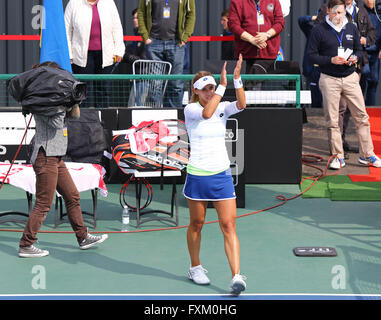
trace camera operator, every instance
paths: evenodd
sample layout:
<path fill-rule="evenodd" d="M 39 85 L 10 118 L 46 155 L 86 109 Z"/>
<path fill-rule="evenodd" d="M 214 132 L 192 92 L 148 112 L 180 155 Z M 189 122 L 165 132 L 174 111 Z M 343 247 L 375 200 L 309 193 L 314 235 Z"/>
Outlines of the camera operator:
<path fill-rule="evenodd" d="M 71 226 L 75 233 L 80 249 L 86 249 L 107 239 L 107 235 L 94 236 L 88 233 L 83 220 L 79 193 L 67 168 L 62 158 L 66 153 L 68 142 L 68 134 L 66 124 L 66 117 L 79 118 L 80 114 L 78 103 L 71 107 L 63 105 L 44 105 L 37 111 L 37 103 L 46 97 L 58 96 L 59 86 L 65 79 L 65 72 L 54 62 L 47 62 L 34 66 L 32 72 L 27 72 L 12 79 L 9 88 L 10 93 L 19 100 L 25 99 L 26 93 L 30 93 L 34 91 L 36 95 L 34 109 L 25 108 L 25 100 L 23 106 L 23 110 L 34 114 L 36 132 L 31 160 L 36 176 L 36 200 L 26 225 L 20 241 L 18 255 L 26 258 L 47 256 L 49 251 L 37 248 L 34 244 L 37 240 L 37 234 L 50 209 L 56 190 L 63 197 Z M 64 80 L 44 81 L 51 75 L 56 75 L 61 69 Z M 24 81 L 30 78 L 34 81 Z M 39 97 L 40 92 L 45 97 Z M 41 68 L 41 73 L 36 69 Z"/>

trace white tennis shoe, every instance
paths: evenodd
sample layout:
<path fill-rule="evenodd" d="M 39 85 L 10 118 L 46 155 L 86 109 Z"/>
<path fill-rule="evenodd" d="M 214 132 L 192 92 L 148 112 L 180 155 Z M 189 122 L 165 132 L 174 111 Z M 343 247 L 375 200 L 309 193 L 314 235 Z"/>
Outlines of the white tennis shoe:
<path fill-rule="evenodd" d="M 210 283 L 210 281 L 206 274 L 208 271 L 205 269 L 200 265 L 199 266 L 193 267 L 190 268 L 188 272 L 188 278 L 197 284 L 202 285 L 206 285 Z"/>
<path fill-rule="evenodd" d="M 240 274 L 236 274 L 231 281 L 230 286 L 230 293 L 237 296 L 243 291 L 246 289 L 246 284 L 244 280 L 248 279 L 246 277 L 246 276 Z"/>

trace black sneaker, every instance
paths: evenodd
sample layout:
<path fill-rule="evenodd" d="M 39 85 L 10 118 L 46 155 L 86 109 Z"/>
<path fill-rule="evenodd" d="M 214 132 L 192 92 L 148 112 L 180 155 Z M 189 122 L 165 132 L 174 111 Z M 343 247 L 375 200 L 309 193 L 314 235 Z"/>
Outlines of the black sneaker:
<path fill-rule="evenodd" d="M 84 250 L 89 248 L 93 246 L 101 243 L 107 239 L 109 235 L 105 234 L 99 236 L 95 236 L 89 233 L 88 233 L 85 239 L 79 244 L 80 248 L 80 249 Z"/>

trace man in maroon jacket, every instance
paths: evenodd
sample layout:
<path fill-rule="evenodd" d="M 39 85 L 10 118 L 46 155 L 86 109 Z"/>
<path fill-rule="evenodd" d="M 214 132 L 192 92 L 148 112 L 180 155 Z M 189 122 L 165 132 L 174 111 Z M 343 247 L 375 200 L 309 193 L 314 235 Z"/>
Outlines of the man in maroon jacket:
<path fill-rule="evenodd" d="M 235 36 L 236 57 L 241 53 L 246 61 L 246 73 L 255 73 L 255 66 L 266 70 L 265 74 L 269 68 L 272 67 L 277 57 L 280 46 L 280 33 L 283 31 L 285 22 L 283 17 L 282 8 L 278 0 L 231 0 L 229 12 L 229 29 Z"/>

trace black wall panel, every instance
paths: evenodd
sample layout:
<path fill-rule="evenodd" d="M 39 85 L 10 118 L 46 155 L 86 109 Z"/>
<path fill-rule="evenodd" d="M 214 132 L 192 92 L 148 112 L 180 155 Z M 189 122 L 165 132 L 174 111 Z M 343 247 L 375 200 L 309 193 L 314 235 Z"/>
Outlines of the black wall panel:
<path fill-rule="evenodd" d="M 244 178 L 247 184 L 260 183 L 278 183 L 297 184 L 301 181 L 302 155 L 302 109 L 290 108 L 248 108 L 244 111 L 233 116 L 237 121 L 228 121 L 227 128 L 232 130 L 233 136 L 227 138 L 228 153 L 232 163 L 236 163 L 244 172 Z M 101 118 L 108 135 L 112 135 L 112 130 L 123 130 L 132 127 L 132 111 L 137 109 L 126 108 L 119 109 L 117 114 L 115 109 L 101 110 Z M 0 161 L 11 161 L 17 145 L 3 144 L 7 152 L 0 153 Z M 9 117 L 9 124 L 13 121 L 12 115 L 1 113 L 10 111 L 6 108 L 0 108 L 0 118 Z M 26 146 L 24 146 L 18 160 L 25 164 Z M 184 119 L 183 109 L 178 109 L 178 119 Z M 23 124 L 21 128 L 14 126 L 4 130 L 22 130 Z M 108 143 L 112 141 L 108 137 Z M 85 112 L 92 112 L 90 109 Z"/>

